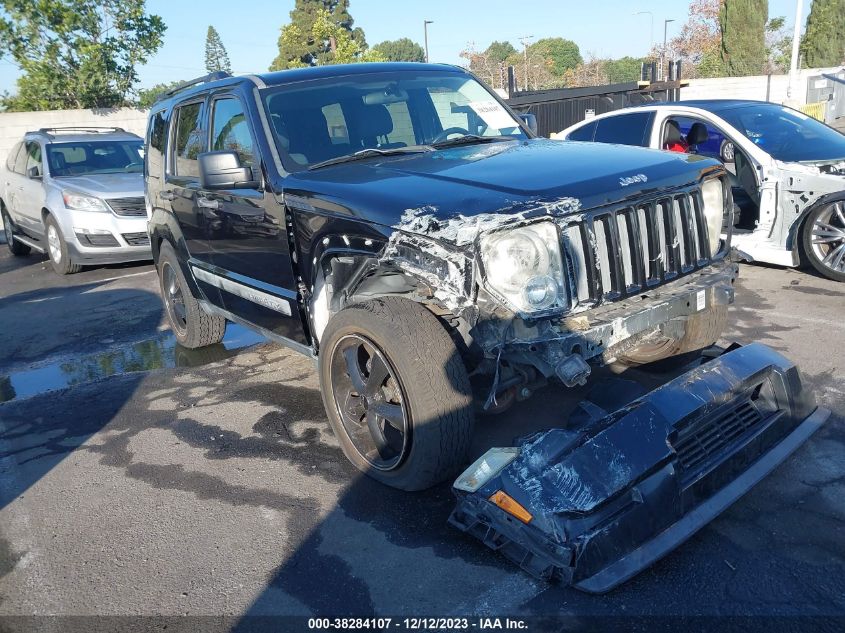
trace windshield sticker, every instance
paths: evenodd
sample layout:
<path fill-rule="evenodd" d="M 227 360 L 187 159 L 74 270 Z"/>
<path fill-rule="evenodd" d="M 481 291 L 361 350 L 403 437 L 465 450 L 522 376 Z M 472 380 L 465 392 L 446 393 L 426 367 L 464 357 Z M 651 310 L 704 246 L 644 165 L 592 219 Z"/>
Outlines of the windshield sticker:
<path fill-rule="evenodd" d="M 508 112 L 497 102 L 493 100 L 477 101 L 468 104 L 482 119 L 489 127 L 494 129 L 513 128 L 518 127 Z"/>

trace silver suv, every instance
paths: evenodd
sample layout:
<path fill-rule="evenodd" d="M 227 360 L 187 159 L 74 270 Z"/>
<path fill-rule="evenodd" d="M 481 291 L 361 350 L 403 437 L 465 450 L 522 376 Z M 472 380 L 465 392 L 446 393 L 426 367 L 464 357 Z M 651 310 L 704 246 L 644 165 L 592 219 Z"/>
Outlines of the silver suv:
<path fill-rule="evenodd" d="M 143 190 L 143 140 L 119 128 L 66 128 L 45 128 L 25 134 L 24 140 L 12 147 L 7 159 L 0 192 L 0 206 L 7 244 L 14 255 L 26 255 L 33 249 L 48 254 L 54 270 L 61 275 L 79 271 L 82 265 L 114 263 L 151 259 L 151 255 Z"/>

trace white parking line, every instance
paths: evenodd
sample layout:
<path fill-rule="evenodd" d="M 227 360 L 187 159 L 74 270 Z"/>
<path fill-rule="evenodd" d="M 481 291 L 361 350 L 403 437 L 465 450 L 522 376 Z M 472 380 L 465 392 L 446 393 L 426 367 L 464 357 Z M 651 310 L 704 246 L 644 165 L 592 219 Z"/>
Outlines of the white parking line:
<path fill-rule="evenodd" d="M 766 311 L 764 315 L 771 320 L 783 319 L 821 325 L 837 329 L 845 330 L 845 323 L 839 320 L 798 316 L 794 314 L 771 311 Z"/>
<path fill-rule="evenodd" d="M 128 278 L 138 276 L 156 273 L 155 269 L 151 270 L 134 273 L 119 276 L 108 278 L 101 280 L 97 280 L 98 283 L 102 283 L 114 281 Z"/>

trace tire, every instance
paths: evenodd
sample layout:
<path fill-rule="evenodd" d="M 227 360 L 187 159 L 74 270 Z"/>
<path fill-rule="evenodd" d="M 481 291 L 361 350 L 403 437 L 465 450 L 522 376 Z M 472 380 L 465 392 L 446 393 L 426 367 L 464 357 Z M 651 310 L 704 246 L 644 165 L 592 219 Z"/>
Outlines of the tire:
<path fill-rule="evenodd" d="M 53 268 L 56 273 L 61 275 L 74 274 L 78 272 L 82 269 L 81 265 L 72 262 L 65 239 L 54 217 L 48 214 L 45 219 L 45 223 L 47 247 L 47 253 Z"/>
<path fill-rule="evenodd" d="M 685 322 L 679 323 L 683 325 L 682 335 L 669 335 L 665 333 L 674 329 L 671 322 L 664 329 L 645 339 L 642 343 L 631 348 L 619 355 L 619 361 L 626 366 L 640 366 L 676 357 L 679 364 L 685 364 L 690 360 L 685 354 L 710 346 L 719 339 L 727 323 L 728 310 L 726 305 L 711 305 L 705 311 L 686 317 Z M 663 363 L 663 369 L 668 364 Z"/>
<path fill-rule="evenodd" d="M 226 320 L 220 316 L 207 314 L 191 292 L 176 253 L 171 244 L 165 240 L 161 246 L 157 265 L 161 294 L 169 324 L 179 344 L 186 348 L 197 349 L 222 342 L 225 333 Z"/>
<path fill-rule="evenodd" d="M 13 256 L 27 256 L 31 251 L 31 247 L 14 239 L 14 225 L 5 207 L 0 207 L 2 214 L 2 219 L 4 227 L 5 238 L 9 249 Z"/>
<path fill-rule="evenodd" d="M 803 257 L 814 269 L 827 278 L 840 282 L 845 282 L 845 201 L 838 201 L 818 208 L 810 212 L 803 225 L 801 237 L 802 253 Z"/>
<path fill-rule="evenodd" d="M 467 460 L 474 425 L 472 391 L 464 364 L 451 337 L 437 319 L 423 305 L 397 297 L 385 297 L 346 307 L 330 320 L 322 336 L 318 368 L 323 400 L 329 420 L 347 458 L 361 471 L 388 486 L 409 491 L 423 490 L 455 476 Z M 378 434 L 384 440 L 390 435 L 390 447 L 367 452 L 367 437 L 375 448 Z M 392 407 L 394 411 L 393 422 L 378 417 L 379 407 Z M 365 381 L 355 391 L 353 377 L 357 368 L 357 377 Z M 378 381 L 379 366 L 386 368 L 387 377 Z M 402 432 L 397 430 L 397 417 L 401 417 Z M 372 430 L 371 417 L 378 430 Z"/>

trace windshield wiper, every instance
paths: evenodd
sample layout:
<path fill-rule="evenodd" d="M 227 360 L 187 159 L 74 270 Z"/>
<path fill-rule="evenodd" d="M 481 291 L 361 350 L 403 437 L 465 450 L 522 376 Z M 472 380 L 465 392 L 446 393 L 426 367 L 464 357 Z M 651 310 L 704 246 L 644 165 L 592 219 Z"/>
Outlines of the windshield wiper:
<path fill-rule="evenodd" d="M 452 139 L 448 139 L 431 144 L 431 147 L 438 149 L 452 146 L 456 146 L 469 144 L 486 143 L 493 142 L 514 140 L 514 136 L 482 136 L 473 134 L 469 134 Z"/>
<path fill-rule="evenodd" d="M 431 146 L 419 145 L 409 146 L 386 149 L 370 148 L 360 150 L 352 154 L 337 157 L 329 159 L 310 165 L 307 170 L 318 169 L 327 166 L 370 158 L 378 156 L 386 156 L 417 153 L 433 151 Z"/>

